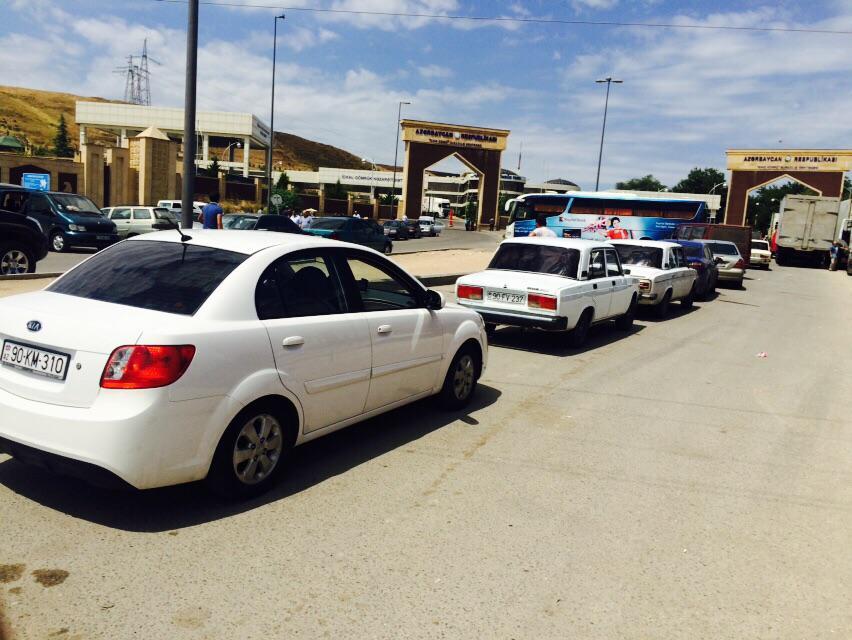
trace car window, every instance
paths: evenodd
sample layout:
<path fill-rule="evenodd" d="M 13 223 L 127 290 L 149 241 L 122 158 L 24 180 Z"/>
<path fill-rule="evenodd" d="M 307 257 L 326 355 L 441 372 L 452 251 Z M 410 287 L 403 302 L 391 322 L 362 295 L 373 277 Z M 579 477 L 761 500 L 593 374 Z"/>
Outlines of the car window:
<path fill-rule="evenodd" d="M 167 209 L 168 208 L 158 207 L 153 210 L 155 218 L 162 220 L 175 220 L 174 214 Z"/>
<path fill-rule="evenodd" d="M 762 250 L 769 250 L 769 246 L 768 242 L 764 241 L 751 241 L 751 249 Z"/>
<path fill-rule="evenodd" d="M 320 229 L 337 230 L 342 228 L 348 220 L 343 218 L 315 218 L 311 226 L 311 229 Z"/>
<path fill-rule="evenodd" d="M 605 250 L 607 276 L 610 277 L 623 275 L 622 269 L 616 253 L 614 250 Z"/>
<path fill-rule="evenodd" d="M 682 248 L 678 247 L 672 249 L 672 267 L 685 267 L 686 263 L 683 254 Z"/>
<path fill-rule="evenodd" d="M 735 256 L 739 254 L 738 250 L 735 244 L 731 243 L 723 242 L 711 242 L 710 245 L 714 254 Z"/>
<path fill-rule="evenodd" d="M 713 257 L 712 252 L 708 246 L 704 245 L 704 255 L 707 260 L 712 262 L 713 261 Z"/>
<path fill-rule="evenodd" d="M 663 251 L 660 248 L 618 243 L 616 246 L 622 265 L 630 265 L 662 268 Z"/>
<path fill-rule="evenodd" d="M 683 252 L 687 258 L 696 258 L 698 259 L 702 257 L 704 252 L 704 248 L 699 245 L 687 245 L 683 247 Z"/>
<path fill-rule="evenodd" d="M 589 279 L 594 279 L 606 277 L 604 250 L 593 250 L 590 255 L 589 268 L 588 275 Z"/>
<path fill-rule="evenodd" d="M 37 214 L 49 214 L 52 212 L 49 201 L 44 195 L 38 194 L 33 194 L 28 198 L 27 209 L 28 213 Z"/>
<path fill-rule="evenodd" d="M 130 219 L 130 208 L 117 208 L 112 211 L 110 218 L 113 220 L 126 220 Z"/>
<path fill-rule="evenodd" d="M 51 292 L 156 311 L 192 316 L 210 295 L 235 268 L 247 259 L 248 255 L 214 248 L 166 241 L 130 241 L 114 245 L 94 255 L 48 287 Z"/>
<path fill-rule="evenodd" d="M 22 191 L 10 191 L 3 194 L 0 198 L 0 208 L 10 211 L 17 212 L 21 212 L 27 200 L 27 193 Z"/>
<path fill-rule="evenodd" d="M 315 251 L 304 251 L 288 255 L 276 261 L 266 269 L 259 280 L 255 295 L 256 310 L 261 320 L 338 314 L 347 312 L 347 308 L 344 291 L 338 274 L 332 262 L 323 255 Z"/>
<path fill-rule="evenodd" d="M 487 269 L 494 269 L 549 274 L 576 279 L 580 257 L 579 250 L 540 244 L 508 242 L 501 244 L 490 263 Z"/>
<path fill-rule="evenodd" d="M 133 219 L 138 220 L 148 220 L 152 218 L 151 213 L 148 209 L 140 208 L 133 208 Z"/>
<path fill-rule="evenodd" d="M 100 216 L 101 212 L 89 198 L 75 194 L 61 193 L 52 194 L 53 199 L 60 211 L 80 215 L 93 215 Z"/>
<path fill-rule="evenodd" d="M 364 311 L 369 312 L 416 308 L 420 306 L 418 294 L 410 285 L 395 275 L 390 269 L 371 259 L 363 259 L 353 256 L 348 256 L 346 261 L 355 283 Z"/>

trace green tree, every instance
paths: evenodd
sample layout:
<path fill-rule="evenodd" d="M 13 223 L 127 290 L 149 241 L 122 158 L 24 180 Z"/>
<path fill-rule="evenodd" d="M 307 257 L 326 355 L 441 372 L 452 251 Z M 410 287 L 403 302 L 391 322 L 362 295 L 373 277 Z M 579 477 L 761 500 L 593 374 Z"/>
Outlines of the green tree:
<path fill-rule="evenodd" d="M 340 200 L 347 199 L 347 192 L 346 188 L 342 186 L 339 178 L 335 184 L 331 185 L 326 185 L 325 190 L 325 196 L 330 199 L 336 199 Z"/>
<path fill-rule="evenodd" d="M 711 167 L 701 168 L 695 167 L 688 173 L 687 177 L 676 184 L 671 190 L 672 192 L 685 193 L 708 194 L 715 188 L 714 194 L 720 194 L 725 188 L 725 176 L 723 172 Z"/>
<path fill-rule="evenodd" d="M 279 189 L 276 184 L 271 193 L 280 195 L 282 199 L 282 204 L 277 208 L 280 210 L 291 209 L 295 210 L 300 208 L 301 202 L 299 195 L 292 191 Z"/>
<path fill-rule="evenodd" d="M 616 183 L 615 188 L 621 190 L 648 191 L 660 192 L 666 189 L 665 185 L 652 175 L 650 174 L 639 178 L 635 178 Z"/>
<path fill-rule="evenodd" d="M 290 182 L 289 177 L 286 172 L 282 172 L 279 177 L 275 184 L 275 188 L 281 191 L 288 191 Z"/>
<path fill-rule="evenodd" d="M 211 164 L 207 168 L 203 170 L 203 174 L 210 177 L 214 177 L 218 178 L 221 168 L 217 156 L 213 154 Z"/>
<path fill-rule="evenodd" d="M 67 125 L 63 114 L 60 114 L 60 119 L 53 140 L 53 145 L 52 152 L 55 157 L 69 158 L 74 156 L 74 150 L 71 146 Z"/>

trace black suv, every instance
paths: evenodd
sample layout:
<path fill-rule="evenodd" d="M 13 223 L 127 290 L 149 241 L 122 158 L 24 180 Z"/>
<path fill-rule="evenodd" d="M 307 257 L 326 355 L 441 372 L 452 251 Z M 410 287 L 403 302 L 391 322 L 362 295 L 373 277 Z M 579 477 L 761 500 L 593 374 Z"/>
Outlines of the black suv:
<path fill-rule="evenodd" d="M 45 257 L 48 252 L 48 246 L 47 239 L 37 222 L 13 212 L 0 210 L 0 275 L 16 275 L 35 272 L 37 262 Z"/>
<path fill-rule="evenodd" d="M 88 247 L 103 248 L 118 241 L 116 225 L 105 217 L 91 200 L 81 195 L 59 192 L 45 192 L 22 188 L 16 185 L 0 184 L 0 209 L 18 213 L 37 221 L 48 239 L 50 248 L 59 252 L 64 251 L 71 247 Z"/>

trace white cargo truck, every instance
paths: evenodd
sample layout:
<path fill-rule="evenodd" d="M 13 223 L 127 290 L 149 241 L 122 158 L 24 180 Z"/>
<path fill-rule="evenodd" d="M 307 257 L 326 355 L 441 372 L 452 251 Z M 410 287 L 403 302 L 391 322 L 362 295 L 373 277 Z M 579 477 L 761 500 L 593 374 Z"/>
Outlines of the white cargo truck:
<path fill-rule="evenodd" d="M 777 230 L 776 249 L 776 262 L 780 265 L 790 264 L 794 261 L 806 261 L 813 264 L 827 264 L 830 249 L 837 236 L 840 201 L 836 199 L 817 196 L 788 195 L 782 200 Z"/>

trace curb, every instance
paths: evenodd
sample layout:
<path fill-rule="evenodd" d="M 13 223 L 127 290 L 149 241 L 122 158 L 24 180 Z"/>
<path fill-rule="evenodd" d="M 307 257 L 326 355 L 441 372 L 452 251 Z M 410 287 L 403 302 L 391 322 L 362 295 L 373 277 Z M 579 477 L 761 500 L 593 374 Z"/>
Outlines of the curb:
<path fill-rule="evenodd" d="M 57 278 L 64 274 L 61 272 L 50 272 L 48 273 L 33 273 L 13 275 L 0 275 L 0 281 L 32 280 L 37 279 L 48 279 Z"/>

